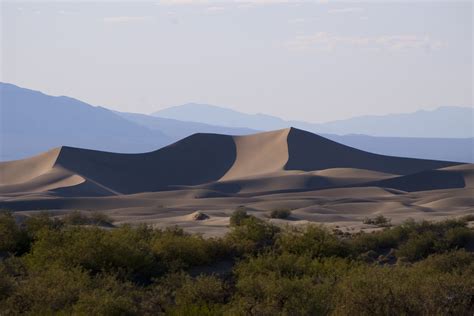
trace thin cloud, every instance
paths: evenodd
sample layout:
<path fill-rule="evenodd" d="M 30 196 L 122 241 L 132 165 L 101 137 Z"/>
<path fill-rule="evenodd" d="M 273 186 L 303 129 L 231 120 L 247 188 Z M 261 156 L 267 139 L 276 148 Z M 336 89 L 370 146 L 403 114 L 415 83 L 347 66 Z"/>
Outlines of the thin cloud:
<path fill-rule="evenodd" d="M 347 8 L 331 9 L 327 11 L 331 14 L 341 14 L 352 13 L 363 12 L 364 10 L 363 8 L 355 7 L 349 7 Z"/>
<path fill-rule="evenodd" d="M 210 6 L 210 7 L 205 8 L 206 12 L 211 13 L 215 13 L 220 12 L 225 10 L 226 8 L 222 6 Z"/>
<path fill-rule="evenodd" d="M 213 5 L 236 4 L 254 6 L 264 5 L 281 4 L 306 3 L 327 3 L 329 0 L 231 0 L 227 1 L 217 0 L 161 0 L 156 4 L 163 5 Z"/>
<path fill-rule="evenodd" d="M 147 16 L 115 16 L 111 17 L 104 17 L 103 20 L 106 23 L 120 23 L 137 22 L 141 22 L 151 20 L 151 17 Z"/>
<path fill-rule="evenodd" d="M 365 48 L 378 50 L 403 51 L 417 49 L 434 50 L 438 50 L 446 46 L 442 41 L 433 39 L 428 36 L 406 35 L 394 35 L 372 36 L 344 36 L 323 32 L 319 32 L 314 34 L 298 36 L 294 39 L 286 43 L 286 47 L 292 50 L 301 51 L 325 51 L 329 52 L 333 51 L 337 48 L 342 47 Z"/>

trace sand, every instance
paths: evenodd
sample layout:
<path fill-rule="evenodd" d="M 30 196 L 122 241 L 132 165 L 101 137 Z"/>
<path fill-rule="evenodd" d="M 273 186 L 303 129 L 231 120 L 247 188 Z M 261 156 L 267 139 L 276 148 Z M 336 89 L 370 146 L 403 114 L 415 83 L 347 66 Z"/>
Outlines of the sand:
<path fill-rule="evenodd" d="M 245 206 L 252 215 L 269 220 L 269 213 L 275 209 L 291 209 L 293 214 L 286 220 L 270 220 L 278 224 L 300 225 L 314 222 L 349 230 L 374 229 L 369 225 L 362 224 L 364 217 L 382 214 L 392 219 L 394 225 L 408 218 L 434 220 L 474 213 L 474 164 L 392 157 L 369 153 L 345 146 L 308 132 L 292 128 L 244 136 L 234 136 L 211 134 L 196 134 L 157 151 L 141 154 L 120 154 L 66 147 L 57 148 L 40 155 L 23 160 L 0 163 L 0 209 L 10 209 L 16 214 L 29 215 L 44 209 L 60 214 L 73 210 L 92 210 L 106 213 L 117 223 L 148 223 L 156 227 L 178 225 L 189 231 L 217 237 L 227 231 L 230 214 L 239 206 Z M 201 213 L 207 215 L 201 220 L 195 220 L 195 215 Z"/>

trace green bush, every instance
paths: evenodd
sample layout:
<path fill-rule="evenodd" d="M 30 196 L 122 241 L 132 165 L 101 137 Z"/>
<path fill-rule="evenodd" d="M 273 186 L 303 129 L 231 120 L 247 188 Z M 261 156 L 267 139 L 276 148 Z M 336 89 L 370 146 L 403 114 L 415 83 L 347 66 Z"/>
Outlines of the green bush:
<path fill-rule="evenodd" d="M 228 249 L 238 255 L 249 254 L 253 254 L 273 245 L 279 230 L 277 227 L 267 223 L 252 216 L 245 219 L 238 226 L 234 226 L 224 239 Z"/>
<path fill-rule="evenodd" d="M 397 251 L 397 256 L 405 258 L 410 261 L 415 261 L 426 257 L 430 254 L 434 252 L 436 244 L 436 235 L 432 232 L 424 232 L 424 233 L 411 236 L 406 243 L 402 244 Z"/>
<path fill-rule="evenodd" d="M 370 218 L 368 217 L 364 218 L 363 222 L 364 224 L 373 225 L 380 227 L 387 227 L 391 226 L 391 219 L 387 218 L 382 215 L 378 215 L 374 218 Z"/>
<path fill-rule="evenodd" d="M 469 251 L 473 244 L 473 232 L 463 220 L 450 220 L 438 223 L 407 221 L 401 225 L 370 233 L 338 235 L 321 226 L 312 225 L 296 228 L 280 228 L 252 216 L 245 216 L 222 238 L 207 239 L 197 235 L 188 234 L 176 227 L 160 230 L 144 225 L 104 229 L 90 225 L 84 226 L 65 225 L 44 213 L 25 219 L 24 224 L 16 225 L 13 215 L 5 213 L 0 218 L 0 235 L 4 251 L 0 255 L 0 315 L 32 314 L 125 315 L 376 315 L 470 315 L 474 309 L 474 254 Z M 221 260 L 235 264 L 232 272 L 217 276 Z M 196 276 L 196 270 L 206 274 Z"/>
<path fill-rule="evenodd" d="M 103 213 L 97 212 L 92 212 L 89 217 L 89 223 L 93 225 L 104 226 L 113 226 L 112 224 L 112 220 L 110 217 Z"/>
<path fill-rule="evenodd" d="M 121 282 L 116 278 L 110 275 L 106 275 L 93 279 L 91 283 L 91 289 L 80 294 L 72 309 L 73 314 L 80 315 L 139 315 L 139 310 L 140 292 L 130 282 Z"/>
<path fill-rule="evenodd" d="M 79 211 L 72 211 L 68 213 L 63 217 L 63 219 L 64 223 L 68 225 L 85 225 L 89 224 L 89 220 L 84 214 Z"/>
<path fill-rule="evenodd" d="M 30 271 L 27 276 L 20 277 L 14 293 L 0 304 L 0 311 L 13 314 L 26 313 L 37 315 L 51 314 L 61 311 L 70 312 L 72 305 L 77 302 L 81 293 L 88 290 L 91 284 L 90 278 L 82 269 L 73 267 L 64 268 L 55 265 L 51 266 L 44 266 L 41 271 Z"/>
<path fill-rule="evenodd" d="M 273 210 L 270 215 L 271 218 L 284 219 L 288 218 L 291 214 L 291 211 L 286 209 L 279 209 L 277 210 Z"/>
<path fill-rule="evenodd" d="M 249 215 L 248 215 L 246 210 L 245 207 L 241 206 L 239 206 L 232 214 L 230 218 L 230 226 L 240 226 L 243 222 L 245 220 L 249 218 L 251 216 Z"/>
<path fill-rule="evenodd" d="M 3 211 L 1 211 L 0 216 L 0 258 L 8 253 L 15 253 L 20 254 L 28 250 L 30 242 L 27 233 L 18 226 L 12 213 Z"/>
<path fill-rule="evenodd" d="M 207 306 L 220 305 L 225 303 L 228 294 L 226 289 L 222 280 L 214 276 L 200 276 L 194 279 L 188 277 L 176 293 L 176 301 L 177 305 L 188 305 L 195 304 L 199 306 Z"/>
<path fill-rule="evenodd" d="M 71 211 L 63 217 L 64 223 L 70 225 L 85 225 L 108 226 L 112 226 L 112 220 L 105 214 L 99 212 L 85 213 L 78 211 Z"/>
<path fill-rule="evenodd" d="M 36 237 L 39 232 L 44 229 L 58 230 L 62 228 L 64 223 L 60 220 L 56 218 L 51 217 L 50 213 L 44 212 L 40 212 L 39 214 L 33 215 L 27 218 L 25 222 L 26 229 L 32 238 Z"/>
<path fill-rule="evenodd" d="M 171 229 L 157 235 L 151 242 L 151 251 L 159 260 L 166 263 L 166 267 L 171 271 L 176 271 L 182 269 L 186 269 L 195 266 L 203 265 L 211 262 L 222 255 L 219 243 L 212 239 L 205 239 L 198 235 L 185 234 L 181 229 Z"/>
<path fill-rule="evenodd" d="M 277 243 L 279 248 L 280 249 L 285 252 L 301 255 L 307 255 L 312 258 L 331 257 L 335 256 L 344 257 L 350 255 L 350 249 L 346 242 L 333 234 L 326 228 L 322 226 L 310 225 L 303 228 L 294 228 L 286 230 L 280 235 Z"/>

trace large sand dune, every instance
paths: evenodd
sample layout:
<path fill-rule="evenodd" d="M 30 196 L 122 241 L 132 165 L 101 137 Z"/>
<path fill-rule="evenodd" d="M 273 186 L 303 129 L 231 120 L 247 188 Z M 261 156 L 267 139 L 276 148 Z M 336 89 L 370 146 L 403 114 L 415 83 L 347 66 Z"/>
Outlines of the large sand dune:
<path fill-rule="evenodd" d="M 120 154 L 66 147 L 57 148 L 29 159 L 0 163 L 0 207 L 26 213 L 40 209 L 64 211 L 73 209 L 106 211 L 118 222 L 149 222 L 158 225 L 182 224 L 188 229 L 211 234 L 225 230 L 230 212 L 240 205 L 245 205 L 259 217 L 276 208 L 288 208 L 294 210 L 290 223 L 304 223 L 308 221 L 331 223 L 337 222 L 341 225 L 360 225 L 360 217 L 372 214 L 387 214 L 395 220 L 410 217 L 438 217 L 458 215 L 473 211 L 474 165 L 450 162 L 392 157 L 374 154 L 348 147 L 311 133 L 292 128 L 244 136 L 232 136 L 212 134 L 196 134 L 157 151 L 141 154 Z M 203 221 L 194 221 L 190 214 L 197 210 L 204 212 L 211 217 Z"/>

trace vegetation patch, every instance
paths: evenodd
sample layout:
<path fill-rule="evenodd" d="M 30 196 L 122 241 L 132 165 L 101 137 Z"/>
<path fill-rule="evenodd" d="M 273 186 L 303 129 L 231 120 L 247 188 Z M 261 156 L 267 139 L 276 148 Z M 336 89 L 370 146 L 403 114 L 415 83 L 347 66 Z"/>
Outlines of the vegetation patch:
<path fill-rule="evenodd" d="M 145 225 L 133 227 L 127 225 L 106 230 L 90 224 L 73 225 L 69 222 L 52 218 L 45 213 L 30 217 L 19 225 L 11 213 L 3 212 L 0 217 L 0 315 L 32 314 L 37 315 L 64 314 L 95 315 L 320 315 L 470 315 L 474 309 L 474 254 L 468 251 L 474 242 L 474 231 L 467 227 L 465 219 L 451 220 L 438 223 L 407 221 L 400 225 L 375 232 L 338 236 L 323 226 L 313 225 L 296 228 L 280 228 L 243 212 L 235 212 L 236 221 L 228 234 L 221 238 L 205 239 L 198 235 L 187 234 L 181 228 L 155 229 Z M 230 262 L 224 273 L 216 274 L 208 273 L 199 275 L 194 272 L 221 262 Z M 72 223 L 83 223 L 81 219 Z"/>
<path fill-rule="evenodd" d="M 278 210 L 273 210 L 270 214 L 270 218 L 283 219 L 285 219 L 291 216 L 291 210 L 287 209 L 276 209 Z"/>
<path fill-rule="evenodd" d="M 391 219 L 387 218 L 382 215 L 378 215 L 377 217 L 371 218 L 368 217 L 364 218 L 363 222 L 364 224 L 373 225 L 380 227 L 387 227 L 391 226 Z"/>

